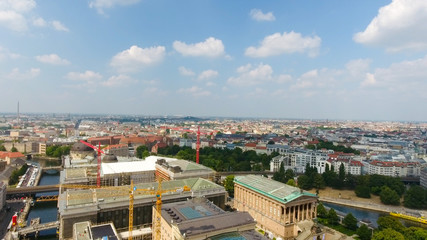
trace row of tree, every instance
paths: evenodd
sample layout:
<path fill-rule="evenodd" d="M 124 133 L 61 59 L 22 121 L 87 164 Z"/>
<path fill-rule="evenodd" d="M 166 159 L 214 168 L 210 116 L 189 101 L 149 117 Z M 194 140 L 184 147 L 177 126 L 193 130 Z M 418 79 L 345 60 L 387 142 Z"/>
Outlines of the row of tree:
<path fill-rule="evenodd" d="M 254 151 L 244 151 L 240 148 L 236 148 L 232 150 L 228 149 L 222 149 L 210 147 L 205 147 L 200 149 L 200 163 L 217 171 L 268 171 L 270 162 L 272 158 L 279 154 L 273 154 L 269 155 L 265 154 L 258 154 Z M 189 147 L 180 147 L 176 145 L 159 149 L 157 154 L 175 157 L 180 159 L 184 159 L 192 161 L 196 161 L 196 150 Z"/>
<path fill-rule="evenodd" d="M 336 152 L 353 153 L 357 155 L 360 155 L 360 151 L 358 150 L 356 150 L 350 147 L 346 147 L 342 145 L 334 145 L 333 142 L 323 141 L 324 140 L 319 140 L 319 143 L 315 145 L 314 144 L 310 144 L 305 147 L 308 149 L 313 149 L 311 150 L 320 149 L 324 149 L 333 150 Z"/>
<path fill-rule="evenodd" d="M 64 155 L 68 155 L 70 152 L 71 146 L 67 145 L 51 145 L 46 148 L 46 155 L 50 157 L 58 157 L 58 158 Z"/>
<path fill-rule="evenodd" d="M 18 183 L 19 181 L 19 177 L 25 174 L 28 168 L 28 166 L 29 165 L 25 164 L 19 169 L 16 169 L 13 171 L 12 172 L 8 182 L 9 185 L 13 185 Z"/>

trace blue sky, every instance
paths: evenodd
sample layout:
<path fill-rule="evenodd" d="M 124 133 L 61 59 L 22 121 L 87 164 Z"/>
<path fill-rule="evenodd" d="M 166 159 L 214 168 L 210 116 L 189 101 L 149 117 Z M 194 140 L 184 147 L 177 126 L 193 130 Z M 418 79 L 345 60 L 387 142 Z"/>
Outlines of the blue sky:
<path fill-rule="evenodd" d="M 1 90 L 0 112 L 15 112 L 18 100 L 23 112 L 85 113 L 251 117 L 274 118 L 404 120 L 426 121 L 427 117 L 427 99 L 427 0 L 332 1 L 302 0 L 271 1 L 225 0 L 210 1 L 192 0 L 185 1 L 161 0 L 89 0 L 72 1 L 0 0 L 0 86 Z"/>

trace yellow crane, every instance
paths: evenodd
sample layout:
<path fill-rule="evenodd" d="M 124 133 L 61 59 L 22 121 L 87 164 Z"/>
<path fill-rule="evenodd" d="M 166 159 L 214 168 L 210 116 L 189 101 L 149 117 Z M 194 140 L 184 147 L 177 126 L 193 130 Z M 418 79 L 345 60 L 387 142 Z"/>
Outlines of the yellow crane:
<path fill-rule="evenodd" d="M 134 195 L 138 192 L 142 192 L 143 195 L 156 195 L 156 204 L 155 221 L 153 224 L 153 232 L 156 240 L 159 240 L 161 237 L 161 212 L 162 202 L 161 198 L 163 193 L 175 192 L 180 189 L 183 191 L 190 191 L 191 189 L 187 186 L 180 188 L 162 190 L 162 179 L 158 177 L 158 186 L 156 190 L 152 189 L 138 189 L 134 184 L 132 179 L 129 188 L 123 188 L 123 186 L 102 186 L 101 189 L 106 189 L 117 190 L 117 192 L 110 196 L 124 196 L 129 193 L 129 233 L 128 240 L 132 240 L 133 222 Z M 94 189 L 98 188 L 97 186 L 85 185 L 69 185 L 65 184 L 63 185 L 59 185 L 61 189 Z"/>

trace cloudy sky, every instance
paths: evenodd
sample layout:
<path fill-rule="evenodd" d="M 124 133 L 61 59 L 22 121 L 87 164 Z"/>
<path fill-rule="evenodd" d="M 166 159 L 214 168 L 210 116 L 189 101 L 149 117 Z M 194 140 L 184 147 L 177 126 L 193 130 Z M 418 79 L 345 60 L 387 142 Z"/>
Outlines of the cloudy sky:
<path fill-rule="evenodd" d="M 19 100 L 22 112 L 80 113 L 214 116 L 318 119 L 427 120 L 427 0 L 357 0 L 352 1 L 332 0 L 328 1 L 308 0 L 259 1 L 249 0 L 86 0 L 72 1 L 0 0 L 0 112 L 15 112 Z"/>

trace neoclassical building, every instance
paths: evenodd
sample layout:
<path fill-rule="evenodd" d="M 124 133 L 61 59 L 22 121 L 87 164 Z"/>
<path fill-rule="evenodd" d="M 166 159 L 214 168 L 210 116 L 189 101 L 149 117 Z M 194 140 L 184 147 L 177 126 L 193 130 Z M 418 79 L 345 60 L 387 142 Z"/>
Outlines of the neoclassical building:
<path fill-rule="evenodd" d="M 284 184 L 261 176 L 250 175 L 244 176 L 237 176 L 234 181 L 234 207 L 239 211 L 247 211 L 257 222 L 257 226 L 266 231 L 273 233 L 277 237 L 284 239 L 292 239 L 296 237 L 299 229 L 297 225 L 300 222 L 306 220 L 310 221 L 316 217 L 317 213 L 317 205 L 318 197 L 314 194 L 300 190 L 301 189 Z"/>

